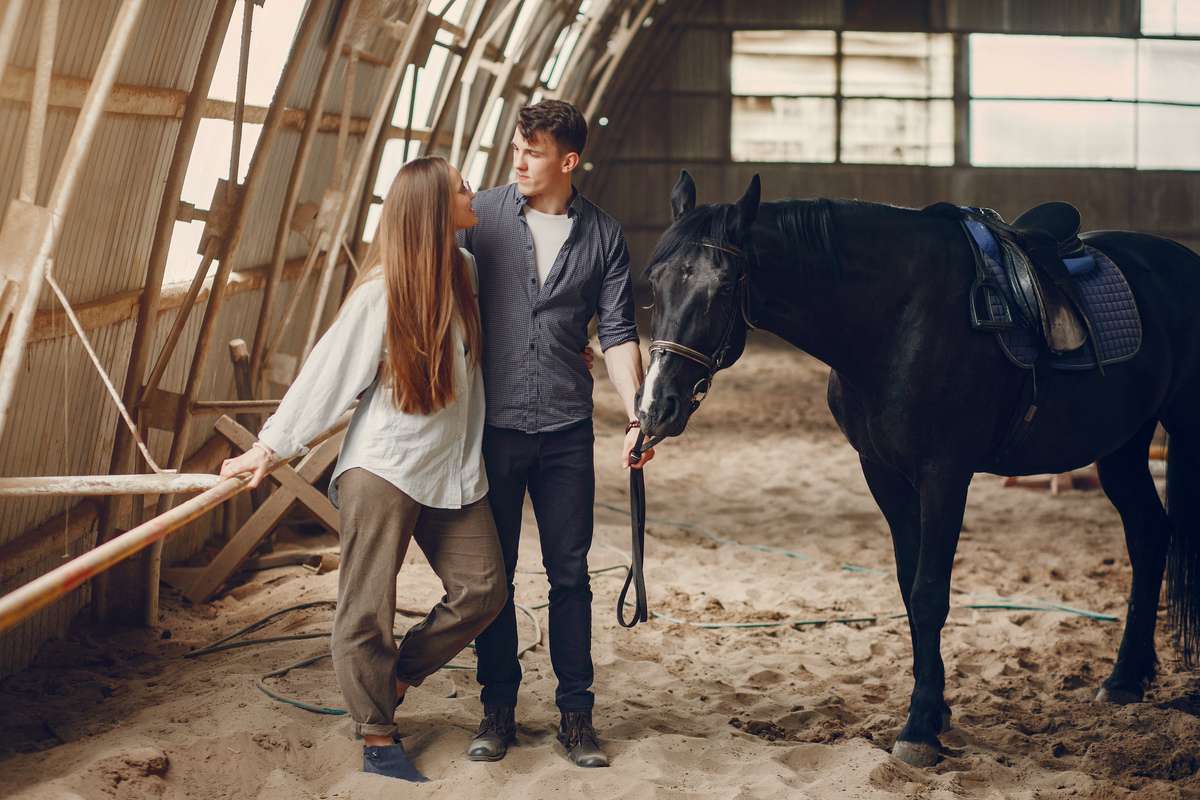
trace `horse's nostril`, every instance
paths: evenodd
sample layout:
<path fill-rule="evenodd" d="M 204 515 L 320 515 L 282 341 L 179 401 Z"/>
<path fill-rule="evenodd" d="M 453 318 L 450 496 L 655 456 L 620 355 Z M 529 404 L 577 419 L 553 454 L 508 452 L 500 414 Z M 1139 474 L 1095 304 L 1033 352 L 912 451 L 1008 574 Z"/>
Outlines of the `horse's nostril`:
<path fill-rule="evenodd" d="M 678 410 L 679 404 L 676 395 L 670 395 L 664 398 L 662 418 L 666 422 L 674 419 Z"/>

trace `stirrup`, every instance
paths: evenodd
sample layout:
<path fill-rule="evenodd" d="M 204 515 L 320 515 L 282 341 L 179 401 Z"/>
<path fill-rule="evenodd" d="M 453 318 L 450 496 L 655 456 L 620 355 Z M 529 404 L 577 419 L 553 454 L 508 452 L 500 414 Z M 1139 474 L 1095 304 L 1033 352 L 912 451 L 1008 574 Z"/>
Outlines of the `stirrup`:
<path fill-rule="evenodd" d="M 969 308 L 972 328 L 976 330 L 989 331 L 1001 331 L 1010 330 L 1014 324 L 1013 318 L 1008 299 L 1002 290 L 984 278 L 977 277 L 971 286 Z M 992 299 L 998 300 L 1001 310 L 999 317 L 992 317 Z M 986 315 L 980 316 L 980 301 Z"/>

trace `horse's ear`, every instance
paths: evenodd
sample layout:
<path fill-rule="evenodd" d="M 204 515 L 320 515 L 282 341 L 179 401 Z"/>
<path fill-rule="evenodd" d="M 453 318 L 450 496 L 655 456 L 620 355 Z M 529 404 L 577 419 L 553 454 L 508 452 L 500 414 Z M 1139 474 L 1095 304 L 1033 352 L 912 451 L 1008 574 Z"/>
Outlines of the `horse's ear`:
<path fill-rule="evenodd" d="M 730 238 L 736 242 L 741 242 L 752 226 L 756 219 L 760 203 L 761 191 L 761 184 L 759 174 L 754 174 L 745 192 L 735 205 L 735 213 L 733 221 L 733 230 L 729 231 Z"/>
<path fill-rule="evenodd" d="M 681 217 L 695 208 L 696 194 L 695 182 L 686 170 L 682 170 L 678 179 L 672 190 L 671 197 L 672 219 L 677 220 Z"/>

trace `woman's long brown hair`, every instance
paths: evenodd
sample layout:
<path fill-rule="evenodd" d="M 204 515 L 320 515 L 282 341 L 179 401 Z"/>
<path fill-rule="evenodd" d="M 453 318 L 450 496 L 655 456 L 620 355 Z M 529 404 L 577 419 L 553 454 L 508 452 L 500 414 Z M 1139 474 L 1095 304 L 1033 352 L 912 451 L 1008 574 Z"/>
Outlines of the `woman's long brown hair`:
<path fill-rule="evenodd" d="M 378 228 L 351 291 L 383 272 L 388 306 L 384 370 L 391 383 L 393 403 L 405 413 L 431 414 L 454 402 L 456 389 L 453 383 L 453 327 L 457 319 L 472 366 L 479 361 L 482 335 L 478 309 L 465 261 L 455 241 L 453 198 L 461 187 L 451 184 L 450 167 L 444 158 L 434 156 L 418 158 L 400 168 L 383 203 Z"/>

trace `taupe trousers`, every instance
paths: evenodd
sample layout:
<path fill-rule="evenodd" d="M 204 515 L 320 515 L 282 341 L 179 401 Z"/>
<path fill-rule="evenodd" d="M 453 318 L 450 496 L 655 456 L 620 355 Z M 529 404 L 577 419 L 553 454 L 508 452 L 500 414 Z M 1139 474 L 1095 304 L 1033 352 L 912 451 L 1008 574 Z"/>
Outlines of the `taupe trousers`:
<path fill-rule="evenodd" d="M 422 506 L 388 481 L 362 468 L 353 468 L 339 476 L 341 543 L 338 596 L 332 639 L 332 655 L 336 677 L 354 724 L 354 735 L 389 735 L 395 733 L 396 679 L 415 686 L 452 659 L 493 620 L 507 601 L 507 581 L 497 535 L 487 497 L 456 510 Z M 395 584 L 410 540 L 414 538 L 444 586 L 445 594 L 422 621 L 412 627 L 396 647 L 393 635 L 396 600 Z"/>

